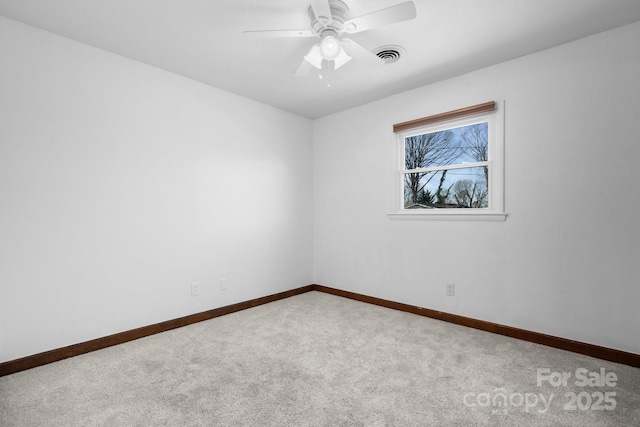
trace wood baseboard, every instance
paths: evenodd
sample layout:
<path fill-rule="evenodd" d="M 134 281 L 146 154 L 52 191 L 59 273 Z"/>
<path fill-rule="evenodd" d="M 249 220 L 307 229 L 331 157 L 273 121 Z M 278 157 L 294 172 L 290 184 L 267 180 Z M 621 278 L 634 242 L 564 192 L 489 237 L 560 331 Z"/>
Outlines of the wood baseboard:
<path fill-rule="evenodd" d="M 506 336 L 594 357 L 635 367 L 640 367 L 640 355 L 623 351 L 535 332 L 466 317 L 396 302 L 337 289 L 321 285 L 313 284 L 313 290 L 323 292 L 380 306 L 423 316 Z"/>
<path fill-rule="evenodd" d="M 158 323 L 68 346 L 5 362 L 0 363 L 0 377 L 82 354 L 120 344 L 147 336 L 254 307 L 314 290 L 384 307 L 419 315 L 477 329 L 602 359 L 640 368 L 640 355 L 636 354 L 521 329 L 411 305 L 369 296 L 316 284 L 313 284 L 279 293 Z"/>
<path fill-rule="evenodd" d="M 289 297 L 313 290 L 313 285 L 308 285 L 303 287 L 234 304 L 146 326 L 72 345 L 5 362 L 0 363 L 0 377 L 35 367 L 62 360 L 71 357 L 116 345 L 151 335 L 221 316 Z"/>

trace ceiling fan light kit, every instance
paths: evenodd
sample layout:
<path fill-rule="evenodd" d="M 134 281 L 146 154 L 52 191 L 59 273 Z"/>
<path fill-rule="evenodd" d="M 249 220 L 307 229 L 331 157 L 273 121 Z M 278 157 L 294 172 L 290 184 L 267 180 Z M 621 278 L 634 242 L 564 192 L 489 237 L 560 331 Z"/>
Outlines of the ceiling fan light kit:
<path fill-rule="evenodd" d="M 320 43 L 320 51 L 324 59 L 329 60 L 335 60 L 341 52 L 342 47 L 337 39 L 333 35 L 329 35 L 324 37 Z"/>
<path fill-rule="evenodd" d="M 320 45 L 316 43 L 311 49 L 304 57 L 304 60 L 318 69 L 322 69 L 322 63 L 323 57 L 321 51 Z"/>
<path fill-rule="evenodd" d="M 377 53 L 369 51 L 351 39 L 346 38 L 340 39 L 340 36 L 344 33 L 352 34 L 399 22 L 410 20 L 416 18 L 416 10 L 413 2 L 409 1 L 347 20 L 349 8 L 342 0 L 313 0 L 308 10 L 312 30 L 278 30 L 244 31 L 248 33 L 270 37 L 317 37 L 321 40 L 314 44 L 305 56 L 295 75 L 299 76 L 308 74 L 309 64 L 322 71 L 324 61 L 329 62 L 330 68 L 338 69 L 351 60 L 354 55 L 369 55 L 376 56 L 386 62 L 390 62 Z"/>

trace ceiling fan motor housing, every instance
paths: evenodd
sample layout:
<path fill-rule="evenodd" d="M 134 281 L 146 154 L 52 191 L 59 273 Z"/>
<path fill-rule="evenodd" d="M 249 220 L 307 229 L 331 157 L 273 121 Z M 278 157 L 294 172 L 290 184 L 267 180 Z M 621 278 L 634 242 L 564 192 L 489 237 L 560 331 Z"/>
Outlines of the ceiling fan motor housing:
<path fill-rule="evenodd" d="M 308 11 L 312 25 L 312 31 L 321 38 L 323 38 L 329 35 L 336 37 L 341 31 L 345 21 L 345 19 L 349 12 L 348 6 L 340 0 L 329 0 L 331 17 L 323 17 L 325 16 L 318 17 L 314 12 L 312 7 L 309 7 Z"/>

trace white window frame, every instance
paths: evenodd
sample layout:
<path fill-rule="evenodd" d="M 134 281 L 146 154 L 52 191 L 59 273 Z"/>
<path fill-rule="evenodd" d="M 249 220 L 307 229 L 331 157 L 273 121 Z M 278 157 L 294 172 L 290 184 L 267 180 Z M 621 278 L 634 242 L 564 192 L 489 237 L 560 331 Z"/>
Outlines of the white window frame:
<path fill-rule="evenodd" d="M 504 207 L 504 102 L 495 102 L 495 110 L 470 116 L 440 122 L 410 129 L 396 133 L 396 146 L 394 195 L 393 210 L 388 214 L 391 219 L 452 220 L 505 221 L 507 216 Z M 404 209 L 404 176 L 407 172 L 405 168 L 405 138 L 469 125 L 478 124 L 483 122 L 488 122 L 488 161 L 436 167 L 415 169 L 411 172 L 421 172 L 489 166 L 488 208 Z"/>

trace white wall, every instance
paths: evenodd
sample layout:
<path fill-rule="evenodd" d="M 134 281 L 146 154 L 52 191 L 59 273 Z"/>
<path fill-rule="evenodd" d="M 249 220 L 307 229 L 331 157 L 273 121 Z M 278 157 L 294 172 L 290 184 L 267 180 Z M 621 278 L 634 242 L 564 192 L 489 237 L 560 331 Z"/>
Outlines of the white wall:
<path fill-rule="evenodd" d="M 640 22 L 631 25 L 316 120 L 314 124 L 314 282 L 369 295 L 632 352 L 640 353 L 640 309 L 640 186 L 638 176 L 640 121 Z M 509 217 L 504 223 L 391 220 L 388 216 L 393 198 L 394 138 L 391 124 L 492 100 L 505 100 L 506 207 Z M 456 284 L 456 297 L 445 297 L 446 282 Z"/>
<path fill-rule="evenodd" d="M 312 282 L 614 348 L 640 353 L 640 336 L 637 332 L 640 266 L 640 193 L 635 165 L 640 157 L 640 84 L 639 23 L 316 120 L 312 125 L 308 120 L 88 46 L 0 17 L 0 362 L 304 285 Z M 506 101 L 506 207 L 510 217 L 504 223 L 405 221 L 388 219 L 393 197 L 393 123 L 500 98 Z M 444 297 L 444 283 L 456 283 L 456 297 Z M 190 282 L 201 282 L 201 297 L 190 297 Z M 219 291 L 219 278 L 229 277 L 229 291 Z"/>
<path fill-rule="evenodd" d="M 0 362 L 185 315 L 306 285 L 312 282 L 311 121 L 88 46 L 0 17 Z M 201 296 L 190 297 L 190 283 L 201 282 Z M 229 290 L 219 291 L 219 278 L 228 277 Z"/>

